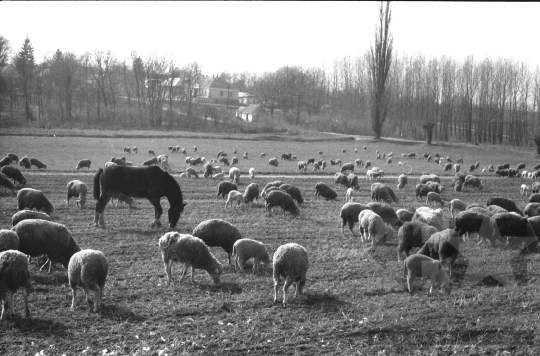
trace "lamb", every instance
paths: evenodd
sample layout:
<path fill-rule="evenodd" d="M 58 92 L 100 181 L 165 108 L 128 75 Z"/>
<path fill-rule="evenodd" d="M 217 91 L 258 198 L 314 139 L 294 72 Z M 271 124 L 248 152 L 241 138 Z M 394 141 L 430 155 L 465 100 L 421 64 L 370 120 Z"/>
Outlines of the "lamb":
<path fill-rule="evenodd" d="M 67 269 L 71 257 L 77 252 L 81 250 L 77 243 L 73 239 L 68 229 L 63 225 L 55 223 L 50 221 L 34 219 L 29 219 L 18 222 L 12 229 L 19 237 L 20 244 L 19 251 L 31 257 L 36 257 L 45 254 L 51 262 L 56 262 L 61 263 Z M 49 268 L 49 272 L 51 271 L 52 263 Z"/>
<path fill-rule="evenodd" d="M 413 282 L 415 278 L 428 278 L 431 282 L 431 287 L 429 292 L 431 295 L 434 289 L 440 287 L 445 293 L 450 294 L 452 289 L 451 283 L 442 266 L 441 262 L 424 255 L 415 254 L 408 257 L 404 262 L 404 272 L 403 276 L 407 278 L 407 286 L 410 294 L 412 294 L 413 288 Z"/>
<path fill-rule="evenodd" d="M 23 210 L 25 207 L 31 210 L 35 208 L 36 210 L 40 211 L 42 210 L 50 216 L 52 216 L 54 212 L 54 207 L 50 202 L 45 196 L 42 191 L 29 188 L 22 188 L 17 194 L 18 210 Z"/>
<path fill-rule="evenodd" d="M 446 259 L 450 259 L 449 266 L 450 277 L 452 279 L 454 263 L 459 254 L 460 242 L 460 237 L 453 229 L 447 229 L 433 234 L 417 253 L 418 254 L 430 257 L 434 259 L 439 259 L 442 265 Z"/>
<path fill-rule="evenodd" d="M 253 200 L 257 200 L 257 207 L 258 205 L 259 191 L 259 187 L 257 183 L 252 183 L 247 186 L 243 195 L 244 203 L 246 204 L 251 203 L 252 205 L 253 201 Z"/>
<path fill-rule="evenodd" d="M 427 224 L 417 221 L 412 221 L 410 222 L 406 222 L 398 231 L 398 246 L 397 250 L 398 258 L 398 262 L 402 261 L 401 260 L 401 253 L 405 253 L 406 256 L 409 256 L 411 249 L 415 247 L 422 247 L 427 240 L 435 233 L 439 231 L 436 228 Z"/>
<path fill-rule="evenodd" d="M 231 264 L 231 258 L 235 242 L 242 239 L 242 235 L 238 228 L 229 222 L 219 219 L 210 219 L 202 222 L 192 231 L 192 236 L 199 238 L 209 247 L 220 247 L 227 253 L 229 264 Z"/>
<path fill-rule="evenodd" d="M 526 196 L 530 193 L 529 192 L 530 187 L 525 184 L 522 184 L 520 188 L 520 195 Z"/>
<path fill-rule="evenodd" d="M 232 255 L 235 256 L 235 272 L 239 268 L 241 272 L 245 272 L 243 266 L 246 261 L 254 257 L 253 270 L 252 268 L 253 274 L 258 273 L 260 263 L 262 262 L 264 266 L 269 266 L 271 262 L 268 254 L 266 246 L 262 243 L 252 239 L 244 238 L 236 241 L 233 246 L 233 250 Z"/>
<path fill-rule="evenodd" d="M 487 204 L 488 208 L 491 205 L 496 205 L 501 207 L 509 212 L 515 212 L 522 216 L 523 216 L 523 212 L 519 209 L 518 209 L 516 205 L 512 200 L 502 197 L 492 197 L 488 199 Z"/>
<path fill-rule="evenodd" d="M 444 206 L 444 202 L 439 194 L 434 192 L 429 192 L 427 195 L 426 205 L 427 204 L 433 205 L 431 204 L 434 203 L 438 203 L 442 205 L 440 206 Z"/>
<path fill-rule="evenodd" d="M 456 217 L 454 229 L 459 236 L 468 235 L 471 233 L 478 233 L 480 240 L 478 244 L 482 243 L 484 239 L 489 238 L 492 234 L 490 222 L 490 218 L 492 214 L 486 211 L 485 212 L 479 209 L 473 208 L 475 210 L 466 210 L 459 213 Z"/>
<path fill-rule="evenodd" d="M 168 163 L 168 156 L 166 155 L 159 155 L 158 157 L 157 155 L 157 160 L 162 169 L 166 172 L 171 171 L 170 167 Z"/>
<path fill-rule="evenodd" d="M 340 171 L 342 173 L 344 173 L 348 171 L 354 172 L 354 163 L 346 163 L 342 165 Z"/>
<path fill-rule="evenodd" d="M 26 156 L 25 156 L 19 161 L 19 165 L 26 169 L 30 169 L 31 168 L 31 164 L 29 158 Z"/>
<path fill-rule="evenodd" d="M 540 216 L 540 203 L 528 203 L 525 208 L 523 212 L 524 212 L 525 216 L 529 217 Z"/>
<path fill-rule="evenodd" d="M 337 198 L 337 192 L 325 184 L 325 183 L 320 182 L 316 184 L 315 188 L 316 192 L 315 191 L 316 200 L 320 196 L 326 200 L 336 200 Z"/>
<path fill-rule="evenodd" d="M 228 181 L 223 181 L 218 184 L 218 189 L 217 198 L 219 199 L 220 195 L 224 200 L 226 195 L 228 195 L 230 191 L 238 189 L 237 185 Z"/>
<path fill-rule="evenodd" d="M 363 163 L 361 159 L 355 159 L 355 166 L 363 166 Z"/>
<path fill-rule="evenodd" d="M 223 266 L 214 256 L 210 251 L 207 245 L 200 238 L 185 234 L 180 234 L 177 232 L 168 232 L 160 238 L 158 244 L 162 255 L 162 259 L 164 263 L 167 276 L 167 284 L 170 285 L 173 281 L 171 272 L 172 262 L 178 262 L 184 265 L 182 276 L 179 283 L 183 281 L 189 268 L 191 267 L 191 280 L 193 285 L 195 285 L 194 274 L 194 269 L 204 269 L 212 278 L 215 284 L 219 284 L 220 276 L 223 270 Z"/>
<path fill-rule="evenodd" d="M 483 187 L 479 178 L 475 176 L 471 175 L 467 175 L 465 178 L 464 187 L 470 186 L 478 188 L 479 190 L 483 190 Z"/>
<path fill-rule="evenodd" d="M 249 172 L 250 179 L 254 179 L 255 177 L 255 173 L 256 173 L 254 168 L 252 167 L 250 167 L 248 172 Z"/>
<path fill-rule="evenodd" d="M 387 240 L 392 240 L 395 236 L 395 231 L 391 227 L 387 227 L 384 222 L 382 218 L 377 214 L 370 210 L 366 209 L 361 211 L 358 218 L 360 227 L 360 235 L 363 241 L 370 239 L 372 244 L 383 242 L 383 243 Z"/>
<path fill-rule="evenodd" d="M 52 221 L 51 217 L 48 214 L 35 211 L 31 210 L 25 210 L 27 209 L 19 211 L 12 216 L 12 226 L 16 225 L 21 221 L 28 219 L 37 219 L 49 221 Z"/>
<path fill-rule="evenodd" d="M 344 235 L 344 228 L 347 223 L 349 228 L 354 237 L 355 235 L 353 228 L 355 223 L 358 222 L 358 217 L 361 211 L 366 210 L 366 209 L 370 210 L 370 208 L 365 205 L 357 203 L 347 203 L 342 206 L 340 213 L 340 216 L 343 221 L 341 228 L 342 235 Z"/>
<path fill-rule="evenodd" d="M 37 159 L 33 157 L 29 159 L 30 163 L 30 164 L 35 166 L 39 169 L 46 169 L 47 167 L 48 166 Z"/>
<path fill-rule="evenodd" d="M 284 184 L 280 186 L 279 187 L 279 188 L 289 194 L 292 198 L 298 205 L 302 205 L 304 201 L 300 189 L 296 186 L 289 184 Z"/>
<path fill-rule="evenodd" d="M 414 214 L 414 211 L 410 211 L 405 209 L 400 209 L 396 211 L 396 214 L 401 222 L 403 222 L 403 223 L 411 221 Z"/>
<path fill-rule="evenodd" d="M 535 245 L 539 242 L 534 233 L 532 226 L 527 219 L 512 213 L 501 213 L 493 215 L 490 219 L 490 223 L 493 234 L 489 237 L 488 237 L 492 245 L 495 246 L 496 241 L 501 239 L 503 236 L 507 236 L 509 245 L 515 245 L 524 242 L 526 246 Z"/>
<path fill-rule="evenodd" d="M 240 176 L 240 172 L 238 168 L 236 167 L 232 167 L 229 171 L 229 177 L 233 183 L 239 184 Z"/>
<path fill-rule="evenodd" d="M 226 210 L 229 204 L 230 204 L 232 209 L 233 207 L 233 203 L 235 202 L 237 203 L 236 208 L 243 208 L 244 206 L 244 196 L 239 192 L 235 190 L 231 190 L 228 194 L 228 198 L 226 202 L 225 208 Z"/>
<path fill-rule="evenodd" d="M 8 307 L 10 310 L 12 315 L 14 315 L 14 295 L 19 288 L 21 288 L 23 293 L 25 308 L 25 316 L 29 318 L 30 314 L 28 303 L 28 294 L 32 293 L 34 290 L 30 283 L 31 278 L 28 267 L 28 259 L 23 253 L 13 250 L 8 250 L 0 253 L 0 299 L 2 302 L 2 311 L 0 316 L 0 320 L 5 320 L 8 313 Z"/>
<path fill-rule="evenodd" d="M 371 202 L 365 205 L 381 217 L 385 223 L 389 224 L 392 226 L 398 226 L 402 224 L 396 213 L 394 209 L 390 206 L 386 204 L 382 204 L 377 202 Z"/>
<path fill-rule="evenodd" d="M 320 164 L 319 166 L 318 162 L 315 162 L 313 165 L 313 170 L 314 174 L 316 171 L 317 173 L 320 168 Z"/>
<path fill-rule="evenodd" d="M 8 177 L 6 178 L 9 178 L 15 180 L 13 181 L 19 183 L 22 187 L 22 185 L 26 184 L 26 179 L 22 174 L 18 168 L 10 166 L 4 166 L 0 171 Z"/>
<path fill-rule="evenodd" d="M 4 187 L 4 193 L 6 188 L 10 190 L 13 196 L 15 194 L 15 190 L 14 192 L 15 187 L 11 181 L 5 174 L 0 172 L 0 186 Z"/>
<path fill-rule="evenodd" d="M 346 195 L 345 200 L 348 201 L 354 201 L 354 198 L 355 194 L 353 189 L 352 188 L 348 188 L 346 192 Z"/>
<path fill-rule="evenodd" d="M 89 169 L 87 170 L 90 170 L 91 160 L 89 159 L 84 159 L 79 161 L 76 167 L 76 171 L 77 170 L 81 169 L 85 167 Z"/>
<path fill-rule="evenodd" d="M 280 206 L 282 208 L 284 217 L 286 211 L 290 212 L 293 215 L 297 215 L 300 213 L 298 208 L 295 204 L 291 196 L 287 193 L 283 191 L 279 190 L 275 190 L 268 193 L 266 197 L 266 209 L 271 217 L 271 209 L 276 206 Z"/>
<path fill-rule="evenodd" d="M 298 161 L 298 170 L 301 172 L 306 172 L 307 170 L 307 166 L 306 162 L 302 161 Z"/>
<path fill-rule="evenodd" d="M 101 305 L 101 300 L 103 296 L 103 291 L 109 270 L 108 262 L 104 254 L 100 251 L 89 249 L 85 249 L 74 254 L 71 258 L 68 265 L 68 277 L 70 286 L 72 290 L 72 301 L 71 310 L 74 311 L 77 305 L 76 296 L 76 291 L 77 287 L 81 287 L 85 290 L 87 303 L 91 306 L 92 302 L 90 298 L 90 291 L 94 292 L 94 303 L 93 312 L 99 312 Z"/>
<path fill-rule="evenodd" d="M 69 207 L 69 201 L 71 197 L 76 197 L 80 198 L 76 201 L 76 207 L 80 207 L 83 210 L 85 205 L 87 192 L 88 190 L 86 184 L 79 180 L 71 180 L 67 185 L 67 191 L 66 202 Z"/>
<path fill-rule="evenodd" d="M 408 181 L 408 177 L 406 174 L 402 174 L 398 176 L 398 180 L 397 189 L 399 190 L 403 190 L 406 185 L 407 185 Z"/>
<path fill-rule="evenodd" d="M 453 219 L 456 216 L 455 211 L 461 212 L 467 210 L 467 208 L 466 204 L 462 201 L 458 199 L 454 199 L 450 202 L 449 206 L 449 210 Z"/>
<path fill-rule="evenodd" d="M 274 303 L 277 303 L 277 296 L 280 277 L 286 278 L 283 288 L 283 306 L 286 307 L 287 303 L 287 291 L 290 285 L 294 283 L 296 288 L 295 297 L 303 294 L 303 290 L 305 286 L 307 273 L 309 266 L 309 260 L 307 250 L 301 245 L 294 243 L 288 243 L 278 247 L 273 257 L 273 269 L 274 291 Z"/>
<path fill-rule="evenodd" d="M 0 252 L 6 251 L 9 250 L 18 250 L 20 244 L 19 239 L 15 232 L 11 230 L 2 229 L 1 231 L 0 229 Z"/>
<path fill-rule="evenodd" d="M 278 158 L 272 157 L 274 158 L 269 159 L 268 164 L 275 167 L 278 167 L 279 163 L 280 162 L 276 159 Z"/>
<path fill-rule="evenodd" d="M 416 210 L 412 220 L 417 221 L 423 222 L 429 225 L 436 227 L 439 232 L 447 228 L 446 227 L 443 216 L 443 211 L 440 209 L 433 209 L 426 207 L 421 207 Z"/>

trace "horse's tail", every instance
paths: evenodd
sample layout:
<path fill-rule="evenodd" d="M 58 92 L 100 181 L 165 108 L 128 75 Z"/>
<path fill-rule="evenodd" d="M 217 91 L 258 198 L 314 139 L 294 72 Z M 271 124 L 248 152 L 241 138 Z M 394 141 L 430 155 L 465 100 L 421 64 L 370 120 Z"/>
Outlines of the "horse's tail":
<path fill-rule="evenodd" d="M 100 197 L 100 183 L 101 177 L 103 173 L 103 168 L 99 168 L 94 177 L 94 187 L 93 191 L 94 199 L 98 200 Z"/>

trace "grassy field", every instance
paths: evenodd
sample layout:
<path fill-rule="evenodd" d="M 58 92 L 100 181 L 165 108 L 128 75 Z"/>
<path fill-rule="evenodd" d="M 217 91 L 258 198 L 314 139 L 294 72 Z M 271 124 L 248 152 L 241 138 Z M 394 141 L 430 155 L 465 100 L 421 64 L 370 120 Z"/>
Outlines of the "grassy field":
<path fill-rule="evenodd" d="M 0 354 L 88 354 L 92 355 L 263 354 L 404 355 L 437 354 L 536 354 L 540 348 L 538 307 L 540 257 L 535 254 L 518 257 L 518 250 L 477 245 L 474 239 L 464 243 L 457 263 L 459 287 L 449 296 L 439 293 L 429 296 L 429 282 L 420 283 L 412 296 L 405 291 L 401 265 L 397 263 L 396 240 L 381 246 L 367 247 L 347 231 L 341 236 L 339 214 L 346 191 L 339 190 L 339 201 L 328 202 L 314 199 L 314 184 L 319 181 L 331 184 L 331 177 L 312 179 L 309 174 L 288 176 L 295 171 L 296 162 L 284 162 L 275 170 L 258 156 L 262 152 L 278 157 L 285 152 L 317 158 L 317 150 L 323 150 L 325 158 L 341 158 L 345 162 L 357 158 L 374 160 L 374 150 L 425 153 L 436 151 L 456 159 L 463 156 L 465 163 L 479 161 L 483 165 L 517 161 L 533 165 L 538 161 L 531 152 L 504 147 L 434 146 L 379 141 L 323 142 L 318 143 L 195 139 L 172 140 L 30 137 L 2 136 L 0 140 L 0 152 L 34 156 L 49 164 L 50 175 L 26 173 L 28 186 L 44 191 L 56 208 L 60 222 L 67 226 L 81 247 L 102 250 L 109 260 L 110 268 L 101 314 L 88 314 L 80 292 L 79 311 L 70 312 L 71 294 L 65 271 L 60 267 L 51 275 L 31 266 L 32 282 L 37 291 L 30 297 L 31 319 L 20 318 L 22 299 L 16 294 L 17 316 L 0 324 Z M 81 179 L 91 187 L 91 175 L 73 170 L 79 158 L 91 158 L 94 163 L 91 173 L 111 156 L 122 156 L 122 147 L 137 145 L 142 152 L 151 147 L 164 154 L 168 145 L 197 146 L 200 156 L 212 157 L 219 150 L 253 153 L 248 161 L 239 160 L 243 173 L 251 166 L 261 172 L 284 175 L 283 181 L 297 185 L 303 193 L 305 202 L 298 217 L 265 214 L 262 204 L 242 210 L 224 209 L 225 201 L 216 199 L 218 179 L 178 180 L 188 204 L 175 231 L 189 234 L 203 219 L 222 218 L 238 227 L 244 236 L 265 242 L 271 254 L 283 243 L 296 242 L 306 247 L 311 262 L 305 296 L 291 299 L 287 308 L 274 304 L 271 268 L 259 275 L 236 274 L 223 250 L 214 247 L 212 251 L 225 266 L 220 285 L 214 285 L 205 271 L 196 271 L 196 287 L 187 281 L 168 288 L 156 240 L 168 230 L 149 228 L 154 211 L 148 201 L 137 200 L 139 209 L 108 205 L 105 211 L 106 231 L 92 226 L 94 201 L 89 199 L 87 209 L 81 211 L 65 204 L 65 186 L 71 179 Z M 484 191 L 446 192 L 445 201 L 458 198 L 468 203 L 484 203 L 493 195 L 511 197 L 523 209 L 527 199 L 519 195 L 520 179 L 484 179 Z M 16 198 L 0 190 L 0 228 L 9 228 L 16 209 Z M 413 198 L 417 178 L 412 178 L 404 190 L 398 192 L 400 203 L 396 208 L 423 206 Z M 428 172 L 443 173 L 440 167 L 422 160 L 403 159 L 415 173 Z M 369 202 L 369 182 L 362 178 L 359 202 Z M 173 155 L 171 164 L 175 173 L 184 170 L 183 155 Z M 391 174 L 403 171 L 395 163 L 389 166 L 377 164 Z M 147 158 L 145 153 L 127 157 L 137 165 Z M 253 180 L 261 186 L 275 178 L 261 176 Z M 252 180 L 243 179 L 239 188 L 243 190 Z M 385 178 L 384 182 L 395 186 L 395 178 Z M 173 274 L 178 280 L 179 266 L 174 264 Z M 353 154 L 356 146 L 361 154 Z M 165 198 L 161 204 L 168 209 Z M 445 210 L 447 222 L 451 215 Z"/>

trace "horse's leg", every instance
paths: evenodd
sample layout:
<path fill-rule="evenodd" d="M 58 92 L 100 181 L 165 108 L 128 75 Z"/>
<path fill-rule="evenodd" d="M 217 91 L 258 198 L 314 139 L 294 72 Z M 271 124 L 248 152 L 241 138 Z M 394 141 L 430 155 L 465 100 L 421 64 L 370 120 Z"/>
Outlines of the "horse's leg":
<path fill-rule="evenodd" d="M 94 221 L 94 226 L 96 227 L 101 226 L 99 227 L 105 228 L 105 222 L 104 224 L 103 214 L 105 207 L 111 198 L 111 196 L 105 192 L 102 192 L 102 193 L 96 204 L 96 209 Z"/>
<path fill-rule="evenodd" d="M 153 222 L 151 224 L 151 228 L 157 227 L 161 227 L 162 225 L 159 219 L 160 219 L 161 216 L 163 211 L 160 204 L 160 198 L 149 198 L 149 200 L 154 207 L 155 209 L 155 218 Z"/>

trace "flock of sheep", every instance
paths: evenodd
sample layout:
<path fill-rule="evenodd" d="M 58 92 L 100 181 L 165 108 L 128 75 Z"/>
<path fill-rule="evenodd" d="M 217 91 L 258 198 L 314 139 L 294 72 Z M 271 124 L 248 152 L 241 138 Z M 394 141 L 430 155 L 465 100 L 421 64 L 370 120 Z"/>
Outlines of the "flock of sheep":
<path fill-rule="evenodd" d="M 358 223 L 361 242 L 373 244 L 398 239 L 398 262 L 404 252 L 407 257 L 403 265 L 409 293 L 413 291 L 414 278 L 422 277 L 431 279 L 431 292 L 439 286 L 448 294 L 452 289 L 453 266 L 459 252 L 461 242 L 472 233 L 477 233 L 481 241 L 488 239 L 493 246 L 505 239 L 510 244 L 536 248 L 540 234 L 540 183 L 520 186 L 523 195 L 533 192 L 524 211 L 519 210 L 513 201 L 500 197 L 491 197 L 485 205 L 467 205 L 457 199 L 449 201 L 449 210 L 455 222 L 453 230 L 448 228 L 441 208 L 421 207 L 415 210 L 400 209 L 396 211 L 391 204 L 399 204 L 399 198 L 389 185 L 377 181 L 371 184 L 371 202 L 364 204 L 354 201 L 360 188 L 359 178 L 354 171 L 357 167 L 365 167 L 367 180 L 379 180 L 385 176 L 383 170 L 359 159 L 354 162 L 344 164 L 339 160 L 330 160 L 330 164 L 341 167 L 334 177 L 334 188 L 320 181 L 315 186 L 315 197 L 330 200 L 338 199 L 337 187 L 346 187 L 345 202 L 340 211 L 342 235 L 346 224 L 355 237 L 354 224 Z M 88 303 L 91 304 L 90 290 L 94 293 L 93 310 L 98 312 L 108 271 L 108 261 L 101 251 L 89 249 L 82 250 L 64 225 L 52 221 L 56 216 L 53 206 L 42 191 L 22 187 L 27 182 L 20 171 L 10 163 L 24 160 L 40 168 L 47 166 L 34 158 L 21 160 L 14 154 L 8 154 L 1 162 L 0 184 L 13 192 L 16 181 L 21 187 L 17 194 L 17 212 L 12 218 L 12 229 L 0 231 L 0 298 L 3 302 L 1 319 L 5 319 L 9 306 L 13 314 L 13 295 L 19 288 L 23 291 L 26 315 L 29 313 L 27 294 L 34 290 L 30 284 L 29 259 L 45 255 L 50 273 L 54 263 L 61 263 L 67 270 L 72 293 L 72 309 L 76 308 L 76 289 L 81 286 L 85 291 Z M 169 284 L 173 282 L 171 268 L 173 261 L 183 265 L 181 283 L 189 270 L 194 284 L 194 269 L 204 269 L 217 284 L 223 271 L 223 266 L 210 251 L 208 247 L 221 247 L 228 253 L 229 265 L 234 258 L 235 270 L 242 271 L 246 260 L 254 259 L 253 273 L 258 272 L 261 263 L 266 266 L 271 263 L 267 248 L 263 243 L 243 237 L 237 227 L 223 220 L 212 219 L 201 222 L 190 234 L 167 232 L 158 241 Z M 233 156 L 229 176 L 230 180 L 218 183 L 217 198 L 227 198 L 225 208 L 231 207 L 242 208 L 261 198 L 265 200 L 266 211 L 270 216 L 275 207 L 281 207 L 284 214 L 298 215 L 304 201 L 301 190 L 296 186 L 279 181 L 270 182 L 260 191 L 256 183 L 250 183 L 242 194 L 237 188 L 242 174 L 236 166 L 238 158 Z M 297 295 L 303 293 L 309 262 L 307 250 L 294 242 L 279 246 L 273 256 L 274 302 L 276 302 L 280 277 L 286 278 L 283 290 L 283 305 L 287 305 L 287 289 L 295 283 Z M 204 157 L 185 157 L 189 167 L 179 176 L 197 178 L 199 174 L 194 166 L 203 165 L 203 177 L 223 177 L 221 165 L 230 166 L 226 152 L 221 151 L 207 163 Z M 445 190 L 438 175 L 423 173 L 415 187 L 416 198 L 425 199 L 427 205 L 445 205 L 442 195 Z M 456 192 L 468 187 L 483 189 L 480 178 L 460 172 L 461 159 L 456 164 L 446 163 L 444 170 L 454 169 L 456 173 L 451 185 Z M 67 184 L 66 201 L 68 205 L 70 198 L 77 197 L 76 207 L 84 210 L 88 189 L 82 181 L 74 180 Z M 504 165 L 494 168 L 490 166 L 484 169 L 501 176 L 514 177 L 536 177 L 536 172 L 524 172 L 525 165 L 521 164 L 514 168 Z M 312 158 L 298 162 L 299 172 L 305 172 L 311 163 L 314 172 L 326 168 L 326 161 Z M 150 149 L 148 153 L 154 157 L 142 165 L 160 165 L 163 170 L 170 171 L 167 155 L 157 155 Z M 441 165 L 450 161 L 449 157 L 425 154 L 423 158 Z M 405 173 L 398 176 L 397 191 L 403 190 L 408 183 L 410 177 Z M 112 165 L 132 165 L 126 158 L 112 158 L 104 167 Z M 386 164 L 391 164 L 394 153 L 377 153 L 376 159 L 386 159 Z M 90 168 L 91 160 L 85 159 L 78 162 L 76 169 Z M 131 205 L 134 199 L 119 193 L 114 197 Z M 169 152 L 187 154 L 186 149 L 171 145 Z M 449 258 L 450 278 L 446 273 L 442 262 Z M 296 160 L 296 156 L 288 153 L 282 155 L 281 160 Z M 421 157 L 415 153 L 403 153 L 402 157 L 412 159 Z M 268 160 L 269 165 L 278 166 L 279 161 L 275 157 Z M 138 149 L 125 147 L 124 153 L 138 153 Z M 477 162 L 469 167 L 470 172 L 480 168 Z M 255 171 L 250 167 L 248 176 L 254 179 Z M 416 254 L 410 255 L 410 250 L 420 247 Z M 242 158 L 249 159 L 246 151 Z"/>

